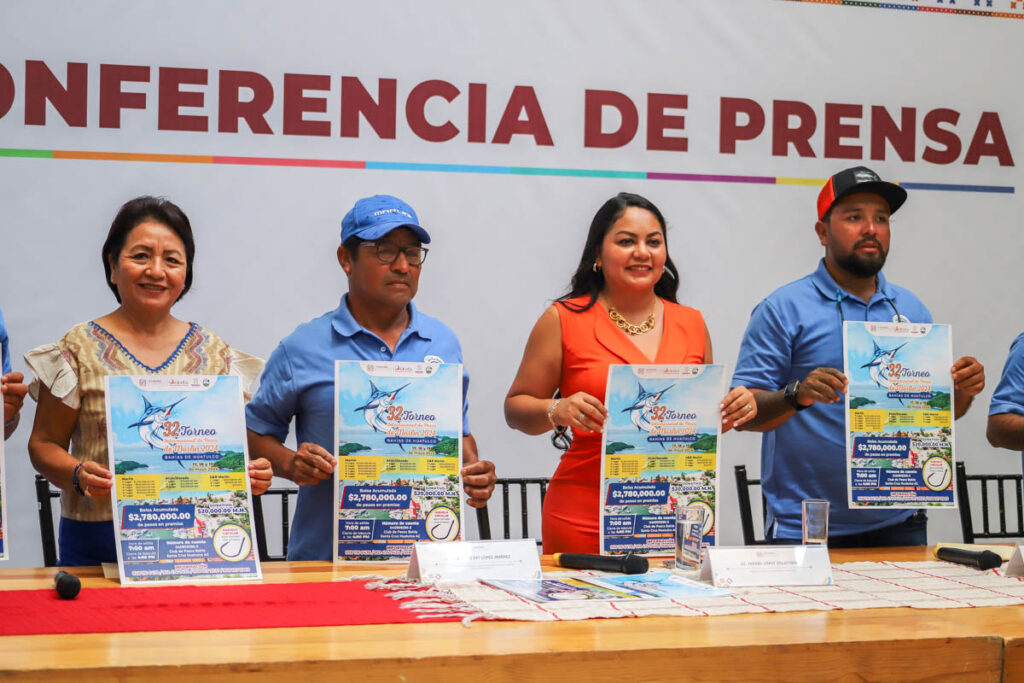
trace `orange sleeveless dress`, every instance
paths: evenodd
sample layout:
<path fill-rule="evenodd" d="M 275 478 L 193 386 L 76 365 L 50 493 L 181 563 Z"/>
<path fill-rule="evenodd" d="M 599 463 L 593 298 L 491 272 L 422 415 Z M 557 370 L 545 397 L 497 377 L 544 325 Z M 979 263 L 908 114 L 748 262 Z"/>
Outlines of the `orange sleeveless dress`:
<path fill-rule="evenodd" d="M 547 489 L 543 509 L 542 534 L 544 553 L 564 552 L 599 553 L 600 455 L 602 436 L 599 432 L 575 432 L 570 449 L 564 453 Z M 560 391 L 564 398 L 582 390 L 604 402 L 608 368 L 612 364 L 652 364 L 633 343 L 625 332 L 617 327 L 599 303 L 581 313 L 576 313 L 556 302 L 561 326 L 563 357 Z M 664 301 L 663 334 L 654 364 L 697 364 L 705 362 L 706 327 L 701 313 L 695 309 Z M 585 305 L 589 297 L 568 300 L 577 305 Z"/>

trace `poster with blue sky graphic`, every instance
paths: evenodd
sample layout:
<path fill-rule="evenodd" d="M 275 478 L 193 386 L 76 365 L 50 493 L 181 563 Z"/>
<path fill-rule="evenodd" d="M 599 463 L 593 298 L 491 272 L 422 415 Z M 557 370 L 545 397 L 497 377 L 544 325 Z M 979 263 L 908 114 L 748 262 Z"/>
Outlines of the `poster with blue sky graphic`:
<path fill-rule="evenodd" d="M 7 510 L 6 473 L 7 473 L 4 450 L 4 435 L 0 433 L 0 562 L 9 559 L 8 550 L 9 546 L 7 536 L 8 531 L 7 516 Z M 9 352 L 9 347 L 0 342 L 0 358 L 1 360 L 5 351 Z M 2 408 L 0 408 L 0 417 L 2 417 Z M 2 369 L 0 369 L 0 374 L 2 374 Z"/>
<path fill-rule="evenodd" d="M 6 481 L 6 467 L 4 449 L 4 439 L 0 433 L 0 562 L 9 559 L 7 534 L 8 530 L 7 517 L 7 497 L 5 479 Z"/>
<path fill-rule="evenodd" d="M 846 397 L 848 500 L 850 507 L 890 507 L 894 508 L 955 507 L 953 390 L 951 373 L 952 359 L 952 332 L 949 324 L 883 323 L 845 321 L 844 326 L 845 373 L 850 381 Z"/>
<path fill-rule="evenodd" d="M 415 541 L 461 541 L 464 526 L 461 476 L 462 428 L 462 364 L 349 361 L 337 361 L 335 373 L 335 452 L 337 459 L 334 506 L 335 561 L 408 561 Z"/>
<path fill-rule="evenodd" d="M 725 393 L 726 373 L 723 365 L 610 365 L 605 402 L 609 412 L 603 435 L 601 471 L 600 546 L 602 554 L 634 553 L 670 555 L 675 552 L 675 510 L 680 507 L 701 507 L 705 509 L 704 544 L 714 544 L 716 539 L 718 474 L 721 415 L 719 405 Z"/>
<path fill-rule="evenodd" d="M 107 435 L 111 469 L 115 474 L 112 496 L 118 564 L 122 585 L 261 579 L 261 573 L 252 525 L 252 508 L 242 394 L 238 376 L 151 375 L 106 377 Z"/>

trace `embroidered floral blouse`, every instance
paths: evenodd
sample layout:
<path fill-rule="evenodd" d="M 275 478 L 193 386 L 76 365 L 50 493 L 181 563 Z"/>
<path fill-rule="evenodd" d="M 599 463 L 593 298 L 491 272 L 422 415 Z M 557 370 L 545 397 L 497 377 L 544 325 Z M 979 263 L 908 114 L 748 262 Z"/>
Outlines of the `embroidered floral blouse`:
<path fill-rule="evenodd" d="M 98 462 L 111 470 L 107 447 L 104 378 L 108 375 L 131 375 L 150 374 L 173 375 L 197 374 L 214 375 L 232 374 L 240 377 L 246 401 L 250 399 L 264 364 L 263 360 L 232 348 L 214 333 L 193 323 L 170 357 L 157 367 L 149 367 L 137 359 L 113 334 L 94 322 L 87 322 L 75 326 L 58 342 L 36 347 L 24 356 L 35 377 L 30 386 L 30 393 L 37 401 L 39 383 L 47 387 L 52 395 L 80 413 L 71 438 L 71 454 L 80 460 Z M 83 497 L 72 491 L 62 491 L 62 516 L 79 521 L 108 521 L 113 518 L 109 499 Z"/>

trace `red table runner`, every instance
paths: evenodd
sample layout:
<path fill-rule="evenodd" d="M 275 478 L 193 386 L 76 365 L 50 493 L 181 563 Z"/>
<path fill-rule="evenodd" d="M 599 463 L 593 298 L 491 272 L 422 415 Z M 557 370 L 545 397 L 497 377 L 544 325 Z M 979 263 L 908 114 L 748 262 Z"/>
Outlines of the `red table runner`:
<path fill-rule="evenodd" d="M 457 616 L 419 616 L 416 612 L 401 608 L 399 601 L 392 599 L 387 591 L 367 590 L 365 581 L 199 586 L 179 586 L 85 589 L 73 600 L 60 600 L 53 589 L 0 591 L 0 635 L 12 635 L 201 630 L 407 623 L 459 620 Z"/>

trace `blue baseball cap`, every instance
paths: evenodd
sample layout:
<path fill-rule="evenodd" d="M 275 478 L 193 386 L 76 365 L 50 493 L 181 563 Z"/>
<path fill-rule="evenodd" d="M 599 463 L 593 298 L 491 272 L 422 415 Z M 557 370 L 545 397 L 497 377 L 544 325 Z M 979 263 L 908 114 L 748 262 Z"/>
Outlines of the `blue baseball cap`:
<path fill-rule="evenodd" d="M 375 195 L 357 201 L 342 219 L 341 241 L 344 242 L 353 236 L 365 240 L 377 240 L 398 227 L 406 227 L 413 231 L 422 243 L 430 243 L 430 237 L 426 230 L 418 224 L 418 218 L 411 206 L 396 197 L 388 195 Z"/>

